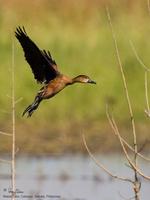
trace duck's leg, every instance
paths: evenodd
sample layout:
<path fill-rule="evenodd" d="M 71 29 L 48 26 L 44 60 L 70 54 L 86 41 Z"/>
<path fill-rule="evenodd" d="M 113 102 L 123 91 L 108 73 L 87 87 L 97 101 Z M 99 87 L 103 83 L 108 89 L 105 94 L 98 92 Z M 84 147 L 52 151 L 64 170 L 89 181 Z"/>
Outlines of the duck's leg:
<path fill-rule="evenodd" d="M 22 116 L 26 115 L 24 114 L 28 112 L 28 116 L 26 117 L 31 117 L 31 116 L 36 109 L 37 109 L 39 105 L 42 100 L 41 96 L 38 94 L 35 98 L 33 103 L 26 108 L 23 113 Z"/>

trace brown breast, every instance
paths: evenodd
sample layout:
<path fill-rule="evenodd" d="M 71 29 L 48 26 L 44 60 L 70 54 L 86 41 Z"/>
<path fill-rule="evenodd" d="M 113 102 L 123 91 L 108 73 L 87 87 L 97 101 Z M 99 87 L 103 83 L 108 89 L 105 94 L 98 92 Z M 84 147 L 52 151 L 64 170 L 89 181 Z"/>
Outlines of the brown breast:
<path fill-rule="evenodd" d="M 67 86 L 67 85 L 72 83 L 72 79 L 71 79 L 68 77 L 64 75 L 60 75 L 58 76 L 47 84 L 44 89 L 43 94 L 43 98 L 46 99 L 50 98 L 59 92 Z"/>

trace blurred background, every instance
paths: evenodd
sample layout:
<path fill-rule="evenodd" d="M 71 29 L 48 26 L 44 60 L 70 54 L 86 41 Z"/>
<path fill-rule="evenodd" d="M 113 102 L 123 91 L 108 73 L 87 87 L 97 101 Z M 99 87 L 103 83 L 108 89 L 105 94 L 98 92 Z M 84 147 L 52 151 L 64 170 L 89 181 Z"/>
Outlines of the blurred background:
<path fill-rule="evenodd" d="M 150 20 L 146 1 L 132 1 L 124 0 L 120 1 L 102 0 L 84 0 L 80 1 L 66 0 L 48 0 L 20 1 L 16 0 L 10 1 L 4 1 L 0 0 L 0 47 L 1 51 L 0 56 L 1 63 L 0 74 L 0 82 L 1 86 L 0 103 L 1 107 L 0 118 L 0 124 L 1 130 L 10 132 L 11 124 L 11 116 L 9 113 L 11 109 L 10 100 L 6 96 L 11 94 L 11 80 L 12 40 L 15 42 L 15 80 L 16 98 L 24 98 L 17 106 L 16 110 L 17 126 L 17 144 L 22 153 L 35 154 L 63 153 L 68 152 L 85 152 L 81 139 L 81 135 L 83 131 L 94 152 L 102 152 L 119 151 L 119 145 L 113 135 L 107 120 L 105 112 L 106 101 L 109 104 L 121 130 L 124 136 L 131 141 L 130 121 L 122 82 L 115 55 L 114 47 L 111 33 L 106 14 L 105 7 L 109 6 L 114 27 L 116 33 L 121 57 L 123 64 L 135 117 L 138 136 L 138 140 L 142 143 L 148 139 L 150 125 L 149 120 L 144 113 L 145 105 L 144 82 L 144 71 L 136 59 L 130 45 L 129 40 L 133 41 L 137 51 L 147 66 L 150 62 L 149 52 L 150 46 L 149 36 L 150 28 L 149 24 Z M 55 97 L 47 101 L 43 101 L 39 108 L 29 120 L 21 117 L 23 111 L 33 100 L 36 93 L 41 86 L 37 84 L 33 77 L 31 70 L 24 58 L 23 50 L 14 36 L 14 32 L 17 26 L 24 26 L 28 34 L 41 49 L 46 49 L 50 51 L 58 66 L 62 73 L 66 74 L 73 77 L 79 74 L 86 74 L 96 81 L 98 85 L 74 85 L 65 89 Z M 0 142 L 0 152 L 10 152 L 11 140 L 2 136 Z"/>
<path fill-rule="evenodd" d="M 16 187 L 26 195 L 31 194 L 52 195 L 53 199 L 72 200 L 94 200 L 101 199 L 114 200 L 127 199 L 134 196 L 131 185 L 117 181 L 112 180 L 108 175 L 103 173 L 93 162 L 88 155 L 85 157 L 86 151 L 82 141 L 82 134 L 84 133 L 87 143 L 91 150 L 102 163 L 111 170 L 119 175 L 129 177 L 134 176 L 130 168 L 125 165 L 126 161 L 120 153 L 121 151 L 120 146 L 111 129 L 106 116 L 105 107 L 108 102 L 111 111 L 117 122 L 121 135 L 131 144 L 133 144 L 132 132 L 130 119 L 121 77 L 116 58 L 113 40 L 106 13 L 105 6 L 109 7 L 113 24 L 117 39 L 120 54 L 123 65 L 135 118 L 139 148 L 146 144 L 144 150 L 148 151 L 150 146 L 149 141 L 150 119 L 146 116 L 144 112 L 146 105 L 144 87 L 144 70 L 137 61 L 130 45 L 130 39 L 134 44 L 136 49 L 145 64 L 150 67 L 150 58 L 149 54 L 150 46 L 150 17 L 148 9 L 147 1 L 135 0 L 58 0 L 34 0 L 30 1 L 10 0 L 0 0 L 0 85 L 1 89 L 0 96 L 0 131 L 11 132 L 12 128 L 11 113 L 11 102 L 9 97 L 11 94 L 11 76 L 12 54 L 12 44 L 14 41 L 15 51 L 15 87 L 16 99 L 23 98 L 16 106 L 16 146 L 18 151 L 16 157 Z M 31 39 L 42 49 L 50 50 L 51 53 L 62 73 L 74 77 L 79 74 L 86 74 L 96 81 L 98 85 L 84 85 L 78 84 L 68 87 L 53 98 L 43 102 L 31 118 L 22 117 L 22 113 L 27 106 L 32 102 L 37 92 L 41 87 L 34 79 L 29 66 L 25 60 L 22 48 L 15 37 L 14 30 L 19 26 L 24 26 Z M 7 194 L 7 188 L 10 188 L 10 166 L 0 162 L 0 189 L 3 189 L 0 195 Z M 10 159 L 12 138 L 0 134 L 0 158 Z M 142 183 L 141 195 L 141 199 L 149 200 L 149 182 L 140 179 Z M 149 174 L 149 165 L 142 160 L 140 167 L 145 173 Z"/>

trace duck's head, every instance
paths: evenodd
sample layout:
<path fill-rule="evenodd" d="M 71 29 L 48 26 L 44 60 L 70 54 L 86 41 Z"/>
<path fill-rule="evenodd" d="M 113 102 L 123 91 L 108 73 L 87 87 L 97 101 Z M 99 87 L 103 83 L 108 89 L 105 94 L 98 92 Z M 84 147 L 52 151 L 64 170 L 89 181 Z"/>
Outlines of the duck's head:
<path fill-rule="evenodd" d="M 77 77 L 73 78 L 73 83 L 78 83 L 76 82 L 81 83 L 87 83 L 96 84 L 96 82 L 92 80 L 87 76 L 85 75 L 78 75 Z"/>

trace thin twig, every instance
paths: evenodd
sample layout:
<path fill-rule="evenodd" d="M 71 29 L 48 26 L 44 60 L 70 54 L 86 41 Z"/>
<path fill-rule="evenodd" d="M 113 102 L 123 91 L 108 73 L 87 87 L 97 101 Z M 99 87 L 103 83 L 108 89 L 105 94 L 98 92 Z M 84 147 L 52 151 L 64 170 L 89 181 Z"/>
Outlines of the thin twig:
<path fill-rule="evenodd" d="M 0 162 L 7 163 L 7 164 L 11 164 L 11 161 L 3 159 L 0 159 Z"/>
<path fill-rule="evenodd" d="M 146 102 L 148 112 L 150 109 L 149 103 L 148 92 L 148 79 L 147 74 L 148 76 L 147 71 L 145 71 L 145 92 Z"/>
<path fill-rule="evenodd" d="M 115 135 L 117 136 L 116 131 L 112 123 L 112 122 L 108 116 L 108 106 L 106 106 L 106 113 L 107 117 L 112 129 L 113 129 Z M 120 138 L 125 145 L 133 152 L 134 152 L 134 149 L 128 144 L 124 138 L 123 139 L 121 135 L 120 134 Z M 150 161 L 150 159 L 146 157 L 138 152 L 137 155 L 147 161 Z"/>
<path fill-rule="evenodd" d="M 124 145 L 124 144 L 120 138 L 120 142 L 126 157 L 129 163 L 133 169 L 134 173 L 134 185 L 133 190 L 134 188 L 135 198 L 137 200 L 139 200 L 139 189 L 138 185 L 139 181 L 137 171 L 137 164 L 138 160 L 137 153 L 138 153 L 137 138 L 135 126 L 135 122 L 133 112 L 129 95 L 127 84 L 123 68 L 120 56 L 117 42 L 116 38 L 116 34 L 115 34 L 111 20 L 111 16 L 110 15 L 108 7 L 106 10 L 109 23 L 111 30 L 114 43 L 115 48 L 116 56 L 118 63 L 121 74 L 122 79 L 124 87 L 125 94 L 128 107 L 131 120 L 132 129 L 133 137 L 134 155 L 134 164 L 131 160 L 128 154 Z M 119 134 L 118 137 L 120 134 L 119 132 Z"/>
<path fill-rule="evenodd" d="M 12 99 L 12 96 L 11 96 L 7 94 L 6 97 L 10 99 Z"/>
<path fill-rule="evenodd" d="M 122 148 L 129 163 L 132 168 L 133 168 L 133 167 L 130 161 L 131 160 L 128 154 L 123 142 L 121 138 L 120 133 L 118 129 L 118 126 L 117 126 L 115 121 L 113 117 L 111 116 L 110 118 L 110 115 L 108 111 L 108 110 L 107 108 L 106 113 L 107 117 L 111 127 L 114 132 L 117 137 L 118 135 L 118 138 L 122 147 Z"/>
<path fill-rule="evenodd" d="M 116 54 L 117 59 L 118 63 L 122 78 L 125 91 L 127 103 L 128 104 L 129 112 L 130 114 L 132 127 L 133 135 L 134 145 L 135 153 L 136 155 L 138 151 L 137 150 L 137 138 L 135 128 L 135 124 L 134 120 L 133 113 L 131 105 L 130 97 L 129 96 L 128 89 L 124 73 L 122 63 L 120 58 L 119 49 L 118 51 L 118 46 L 115 33 L 113 27 L 111 20 L 110 13 L 109 14 L 109 10 L 110 9 L 106 8 L 107 15 L 111 30 L 113 39 L 114 41 L 114 43 Z"/>
<path fill-rule="evenodd" d="M 129 43 L 130 41 L 130 45 L 135 56 L 137 60 L 143 68 L 144 70 L 145 68 L 145 70 L 150 72 L 150 69 L 147 67 L 139 56 L 132 41 L 130 39 Z"/>
<path fill-rule="evenodd" d="M 24 99 L 22 98 L 24 97 L 22 97 L 18 98 L 15 102 L 15 104 L 17 104 Z"/>
<path fill-rule="evenodd" d="M 128 148 L 134 153 L 134 150 L 128 143 L 124 138 L 123 139 L 121 135 L 121 139 Z M 139 149 L 137 155 L 146 161 L 150 162 L 150 158 L 148 158 L 140 153 L 139 154 L 140 150 Z"/>
<path fill-rule="evenodd" d="M 148 91 L 148 80 L 147 75 L 148 77 L 148 72 L 150 72 L 150 70 L 143 62 L 139 56 L 132 41 L 130 39 L 130 44 L 133 51 L 137 60 L 144 69 L 145 71 L 145 79 L 144 77 L 145 81 L 144 80 L 145 84 L 145 93 L 146 103 L 147 109 L 145 109 L 145 112 L 149 118 L 150 116 L 150 108 L 149 104 Z"/>
<path fill-rule="evenodd" d="M 113 129 L 115 135 L 117 136 L 116 131 L 109 117 L 108 116 L 109 114 L 108 109 L 108 105 L 106 105 L 106 113 L 107 117 L 112 129 Z M 134 153 L 134 151 L 133 147 L 131 147 L 125 139 L 120 135 L 120 138 L 125 145 Z M 137 155 L 143 159 L 150 162 L 150 159 L 138 152 Z"/>
<path fill-rule="evenodd" d="M 145 109 L 145 113 L 146 113 L 149 118 L 150 116 L 150 107 L 149 103 L 148 90 L 148 74 L 146 70 L 145 72 L 145 93 L 146 105 L 147 109 Z"/>
<path fill-rule="evenodd" d="M 83 143 L 88 153 L 91 158 L 95 163 L 95 164 L 103 170 L 109 175 L 113 178 L 122 180 L 123 181 L 127 181 L 133 183 L 132 180 L 128 179 L 129 178 L 122 177 L 115 175 L 111 172 L 103 165 L 97 160 L 90 150 L 87 144 L 84 134 L 82 134 L 82 137 Z"/>
<path fill-rule="evenodd" d="M 112 128 L 115 133 L 118 137 L 123 150 L 127 160 L 132 168 L 134 169 L 132 170 L 136 170 L 136 172 L 144 178 L 148 180 L 150 180 L 150 177 L 145 175 L 146 174 L 143 174 L 139 168 L 138 169 L 137 165 L 135 165 L 130 158 L 130 156 L 129 156 L 127 151 L 124 145 L 124 144 L 121 139 L 120 133 L 117 126 L 115 121 L 113 117 L 110 117 L 109 113 L 107 111 L 107 117 Z"/>
<path fill-rule="evenodd" d="M 12 136 L 12 134 L 6 132 L 0 131 L 0 134 L 8 136 Z"/>
<path fill-rule="evenodd" d="M 149 142 L 150 141 L 146 140 L 145 141 L 138 150 L 138 153 L 143 151 L 146 146 Z"/>
<path fill-rule="evenodd" d="M 16 188 L 15 183 L 15 156 L 16 152 L 15 145 L 15 130 L 16 132 L 15 127 L 15 87 L 14 82 L 15 84 L 14 75 L 14 42 L 12 39 L 12 163 L 11 170 L 12 180 L 11 178 L 12 182 L 12 200 L 15 200 L 15 192 Z"/>
<path fill-rule="evenodd" d="M 16 155 L 19 151 L 19 148 L 18 146 L 15 152 Z"/>
<path fill-rule="evenodd" d="M 150 111 L 149 111 L 145 109 L 145 114 L 148 116 L 146 117 L 150 117 Z"/>

